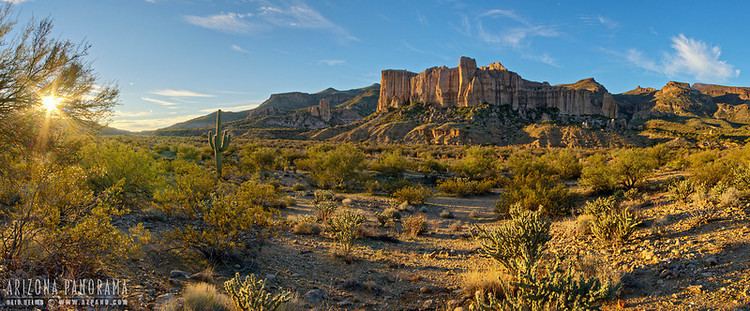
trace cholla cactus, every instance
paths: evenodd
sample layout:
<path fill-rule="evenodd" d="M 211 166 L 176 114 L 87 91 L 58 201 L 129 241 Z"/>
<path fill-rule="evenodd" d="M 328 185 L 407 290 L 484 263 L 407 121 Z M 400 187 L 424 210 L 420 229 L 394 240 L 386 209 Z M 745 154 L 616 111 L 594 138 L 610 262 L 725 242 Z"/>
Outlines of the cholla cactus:
<path fill-rule="evenodd" d="M 214 152 L 217 173 L 217 177 L 221 179 L 222 173 L 222 167 L 223 153 L 227 148 L 229 144 L 231 139 L 231 135 L 225 129 L 222 133 L 221 128 L 221 112 L 220 108 L 217 112 L 216 121 L 216 132 L 214 135 L 210 130 L 208 133 L 208 140 L 211 147 Z"/>
<path fill-rule="evenodd" d="M 264 280 L 258 279 L 255 275 L 251 274 L 242 279 L 237 272 L 234 277 L 224 283 L 224 288 L 233 301 L 237 308 L 244 311 L 270 311 L 277 310 L 283 304 L 289 301 L 292 297 L 291 292 L 284 290 L 275 295 L 269 293 L 266 289 Z"/>

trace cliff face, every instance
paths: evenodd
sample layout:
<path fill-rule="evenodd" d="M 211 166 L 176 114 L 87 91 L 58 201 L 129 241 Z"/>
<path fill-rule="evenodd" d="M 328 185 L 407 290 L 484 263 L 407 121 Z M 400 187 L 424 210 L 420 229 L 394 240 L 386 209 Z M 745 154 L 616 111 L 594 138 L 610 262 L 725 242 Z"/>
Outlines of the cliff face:
<path fill-rule="evenodd" d="M 575 116 L 598 115 L 610 118 L 618 118 L 617 106 L 613 97 L 604 87 L 592 79 L 585 79 L 573 84 L 552 86 L 548 84 L 524 80 L 516 73 L 508 70 L 498 62 L 478 68 L 474 59 L 462 56 L 457 68 L 440 67 L 432 67 L 420 73 L 415 73 L 403 70 L 383 70 L 382 75 L 378 111 L 386 111 L 391 108 L 400 107 L 411 102 L 446 107 L 470 107 L 482 104 L 497 105 L 509 105 L 523 117 L 529 110 L 555 108 L 560 114 Z"/>

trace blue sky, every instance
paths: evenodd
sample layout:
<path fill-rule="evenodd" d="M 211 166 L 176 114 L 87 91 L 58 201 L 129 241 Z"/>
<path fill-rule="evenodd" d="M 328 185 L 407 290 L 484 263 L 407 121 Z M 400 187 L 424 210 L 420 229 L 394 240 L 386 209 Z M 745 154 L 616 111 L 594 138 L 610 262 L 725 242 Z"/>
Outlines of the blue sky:
<path fill-rule="evenodd" d="M 274 93 L 290 91 L 314 92 L 330 87 L 346 89 L 366 86 L 379 81 L 381 69 L 405 69 L 419 71 L 427 67 L 441 65 L 455 66 L 461 55 L 474 57 L 481 66 L 498 60 L 527 79 L 559 84 L 593 76 L 615 94 L 639 85 L 659 88 L 670 80 L 746 85 L 750 83 L 750 46 L 743 38 L 750 3 L 740 1 L 717 4 L 704 1 L 475 1 L 280 1 L 224 0 L 1 0 L 16 3 L 18 20 L 23 23 L 32 16 L 54 18 L 56 36 L 76 41 L 86 41 L 92 45 L 89 57 L 102 81 L 116 83 L 121 89 L 121 103 L 111 125 L 128 130 L 156 129 L 221 108 L 234 111 L 252 108 Z"/>

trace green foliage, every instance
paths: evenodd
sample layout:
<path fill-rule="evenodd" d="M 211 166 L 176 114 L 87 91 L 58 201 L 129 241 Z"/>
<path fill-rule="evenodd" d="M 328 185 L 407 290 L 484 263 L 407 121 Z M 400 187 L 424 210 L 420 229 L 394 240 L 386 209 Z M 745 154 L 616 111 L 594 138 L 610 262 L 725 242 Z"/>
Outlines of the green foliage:
<path fill-rule="evenodd" d="M 538 261 L 546 244 L 551 238 L 549 231 L 551 223 L 540 211 L 529 211 L 516 204 L 511 211 L 511 219 L 506 223 L 494 229 L 485 229 L 477 226 L 479 232 L 478 239 L 480 243 L 480 254 L 492 258 L 513 274 L 523 273 L 528 274 L 535 268 Z"/>
<path fill-rule="evenodd" d="M 191 217 L 200 212 L 199 207 L 210 198 L 214 190 L 216 180 L 212 177 L 210 173 L 198 165 L 194 163 L 181 160 L 175 160 L 170 163 L 170 167 L 173 174 L 166 187 L 161 187 L 154 195 L 155 201 L 161 203 L 161 207 L 169 214 Z"/>
<path fill-rule="evenodd" d="M 184 228 L 177 228 L 172 235 L 176 240 L 182 242 L 185 248 L 197 252 L 211 262 L 222 262 L 232 258 L 233 251 L 245 249 L 251 239 L 253 230 L 271 227 L 273 214 L 262 207 L 235 195 L 220 194 L 205 202 L 197 207 L 198 215 L 194 222 Z"/>
<path fill-rule="evenodd" d="M 271 294 L 266 288 L 266 284 L 264 280 L 257 278 L 254 274 L 250 274 L 243 279 L 238 272 L 234 277 L 224 283 L 224 288 L 236 307 L 240 310 L 245 311 L 271 311 L 278 310 L 281 306 L 292 298 L 292 294 L 290 291 L 282 290 L 277 294 Z"/>
<path fill-rule="evenodd" d="M 658 167 L 658 162 L 649 153 L 636 149 L 625 149 L 613 153 L 612 159 L 608 160 L 606 156 L 601 154 L 594 155 L 588 158 L 582 170 L 581 183 L 592 188 L 596 192 L 613 190 L 619 186 L 628 189 L 638 187 L 652 171 Z"/>
<path fill-rule="evenodd" d="M 231 139 L 231 134 L 226 131 L 226 130 L 222 132 L 221 112 L 220 108 L 217 112 L 215 134 L 210 131 L 208 133 L 208 138 L 209 144 L 214 153 L 216 170 L 217 172 L 217 178 L 222 178 L 223 156 L 223 152 L 226 151 L 229 146 Z"/>
<path fill-rule="evenodd" d="M 438 190 L 446 194 L 453 195 L 460 197 L 485 194 L 489 192 L 495 184 L 494 180 L 487 179 L 476 181 L 478 180 L 471 180 L 467 178 L 450 178 L 452 179 L 447 179 L 441 182 L 437 185 Z"/>
<path fill-rule="evenodd" d="M 424 152 L 419 154 L 419 158 L 420 160 L 417 165 L 417 171 L 427 174 L 442 173 L 446 172 L 446 166 L 440 161 L 434 158 L 432 154 L 428 152 Z"/>
<path fill-rule="evenodd" d="M 602 300 L 608 298 L 613 290 L 609 282 L 602 282 L 595 277 L 587 278 L 575 272 L 571 266 L 562 270 L 558 259 L 549 269 L 540 269 L 540 263 L 546 243 L 552 238 L 549 233 L 550 221 L 539 211 L 533 212 L 516 205 L 511 212 L 511 219 L 498 228 L 488 230 L 479 227 L 478 239 L 480 243 L 480 254 L 494 259 L 507 269 L 513 279 L 507 284 L 502 284 L 503 289 L 499 298 L 497 293 L 477 292 L 474 300 L 470 306 L 471 310 L 597 310 Z"/>
<path fill-rule="evenodd" d="M 199 162 L 202 158 L 200 151 L 195 147 L 191 145 L 185 144 L 180 144 L 177 148 L 176 158 L 181 160 L 193 162 Z"/>
<path fill-rule="evenodd" d="M 317 204 L 318 203 L 327 201 L 334 202 L 336 201 L 336 195 L 333 191 L 327 190 L 315 190 L 313 194 L 314 194 L 314 197 L 313 202 Z"/>
<path fill-rule="evenodd" d="M 237 190 L 235 195 L 238 200 L 254 205 L 270 208 L 276 208 L 285 207 L 286 204 L 277 189 L 273 185 L 258 182 L 250 180 L 242 183 Z"/>
<path fill-rule="evenodd" d="M 260 148 L 250 147 L 252 148 L 243 148 L 240 153 L 240 166 L 249 172 L 258 173 L 263 180 L 268 171 L 275 170 L 282 159 L 278 158 L 279 152 L 278 150 L 271 148 L 264 147 Z"/>
<path fill-rule="evenodd" d="M 695 192 L 695 186 L 693 182 L 689 180 L 680 180 L 682 181 L 677 181 L 670 185 L 669 190 L 669 197 L 676 201 L 684 204 L 689 203 L 691 195 Z"/>
<path fill-rule="evenodd" d="M 350 252 L 353 245 L 354 241 L 359 235 L 359 229 L 366 219 L 364 216 L 359 214 L 354 211 L 348 209 L 344 209 L 328 219 L 326 223 L 327 225 L 326 230 L 332 234 L 334 239 L 341 249 L 344 254 L 348 255 Z"/>
<path fill-rule="evenodd" d="M 467 148 L 465 156 L 451 164 L 451 171 L 463 177 L 475 178 L 488 177 L 492 176 L 496 173 L 495 164 L 498 158 L 498 156 L 492 148 L 477 146 Z"/>
<path fill-rule="evenodd" d="M 130 146 L 114 141 L 109 140 L 101 143 L 85 145 L 80 151 L 81 164 L 89 173 L 89 180 L 93 185 L 95 190 L 100 191 L 114 185 L 124 179 L 124 191 L 129 194 L 140 194 L 148 196 L 152 194 L 155 188 L 162 183 L 160 175 L 164 174 L 163 166 L 152 157 L 147 151 L 135 149 Z"/>
<path fill-rule="evenodd" d="M 324 223 L 328 221 L 338 208 L 338 204 L 334 201 L 321 201 L 314 204 L 314 213 L 316 218 L 320 221 Z"/>
<path fill-rule="evenodd" d="M 511 206 L 517 205 L 526 210 L 539 210 L 548 215 L 561 215 L 567 213 L 570 207 L 570 193 L 566 186 L 560 181 L 556 175 L 545 175 L 537 172 L 524 175 L 516 175 L 505 188 L 496 205 L 496 209 L 499 214 L 504 215 L 508 214 Z"/>
<path fill-rule="evenodd" d="M 350 144 L 342 144 L 331 150 L 325 150 L 319 146 L 313 147 L 308 149 L 307 154 L 308 158 L 298 160 L 297 163 L 300 167 L 309 171 L 313 179 L 320 187 L 327 188 L 335 188 L 344 189 L 358 184 L 362 179 L 362 172 L 364 165 L 365 155 L 360 149 Z"/>
<path fill-rule="evenodd" d="M 112 218 L 129 213 L 123 202 L 124 181 L 118 182 L 98 193 L 89 188 L 87 172 L 77 165 L 61 165 L 41 159 L 35 159 L 15 167 L 14 180 L 7 180 L 8 176 L 0 176 L 1 184 L 13 187 L 4 191 L 13 192 L 14 200 L 4 207 L 0 216 L 0 253 L 4 265 L 9 269 L 23 268 L 27 271 L 41 270 L 45 273 L 68 273 L 73 276 L 88 276 L 103 272 L 114 272 L 123 267 L 124 261 L 138 255 L 141 244 L 148 241 L 149 234 L 140 224 L 132 228 L 130 232 L 123 232 L 112 224 Z"/>
<path fill-rule="evenodd" d="M 428 188 L 421 185 L 414 186 L 408 186 L 400 189 L 394 192 L 393 196 L 397 199 L 402 202 L 406 202 L 412 205 L 420 205 L 424 204 L 426 199 L 432 196 L 432 191 Z"/>
<path fill-rule="evenodd" d="M 617 201 L 612 197 L 600 198 L 587 202 L 584 208 L 584 213 L 594 217 L 590 227 L 591 232 L 597 240 L 603 243 L 610 243 L 614 245 L 618 245 L 627 241 L 640 223 L 638 217 L 631 212 L 628 208 L 621 207 Z"/>
<path fill-rule="evenodd" d="M 409 169 L 411 168 L 410 162 L 402 153 L 401 149 L 396 149 L 391 151 L 382 153 L 378 158 L 371 166 L 371 169 L 377 171 L 386 176 L 396 177 L 401 175 Z"/>
<path fill-rule="evenodd" d="M 540 156 L 536 156 L 529 152 L 516 152 L 511 155 L 506 162 L 505 166 L 514 176 L 535 174 L 538 175 L 555 175 L 562 179 L 574 179 L 580 176 L 582 167 L 575 153 L 570 150 L 565 149 L 557 151 L 552 150 Z"/>

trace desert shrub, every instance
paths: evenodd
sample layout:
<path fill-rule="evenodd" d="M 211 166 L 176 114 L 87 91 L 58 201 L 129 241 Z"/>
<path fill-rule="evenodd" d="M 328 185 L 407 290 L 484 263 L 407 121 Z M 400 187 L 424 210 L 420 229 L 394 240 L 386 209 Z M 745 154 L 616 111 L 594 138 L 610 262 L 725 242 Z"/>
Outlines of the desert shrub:
<path fill-rule="evenodd" d="M 311 217 L 303 217 L 297 220 L 292 228 L 292 233 L 300 235 L 318 235 L 322 230 L 320 226 L 316 222 L 316 217 Z"/>
<path fill-rule="evenodd" d="M 382 189 L 382 187 L 379 181 L 372 179 L 371 180 L 367 180 L 364 185 L 365 191 L 370 194 L 374 194 L 380 190 Z"/>
<path fill-rule="evenodd" d="M 474 294 L 477 292 L 486 293 L 490 293 L 494 295 L 498 295 L 502 294 L 503 286 L 503 280 L 507 279 L 507 275 L 495 265 L 489 265 L 476 268 L 473 266 L 467 272 L 462 275 L 461 282 L 461 288 L 465 294 Z"/>
<path fill-rule="evenodd" d="M 385 192 L 389 193 L 393 193 L 405 187 L 411 186 L 414 184 L 413 182 L 403 178 L 390 178 L 385 180 L 381 183 L 379 183 L 381 189 Z"/>
<path fill-rule="evenodd" d="M 492 229 L 477 228 L 481 254 L 494 259 L 510 272 L 510 281 L 508 285 L 501 281 L 502 294 L 478 292 L 470 306 L 470 310 L 590 310 L 597 309 L 601 301 L 609 297 L 613 289 L 609 282 L 602 282 L 596 277 L 587 278 L 574 271 L 572 265 L 565 269 L 560 269 L 560 261 L 556 260 L 550 268 L 540 269 L 540 262 L 546 244 L 551 238 L 549 233 L 550 221 L 539 211 L 529 211 L 517 205 L 512 210 L 510 220 L 499 227 Z"/>
<path fill-rule="evenodd" d="M 40 269 L 49 274 L 67 273 L 72 276 L 90 276 L 95 273 L 112 273 L 124 267 L 125 261 L 138 255 L 142 244 L 148 242 L 149 234 L 140 223 L 126 231 L 116 228 L 112 219 L 130 213 L 124 202 L 124 181 L 120 181 L 97 193 L 91 189 L 86 171 L 77 165 L 61 165 L 38 159 L 32 159 L 14 168 L 15 172 L 8 175 L 0 175 L 0 185 L 9 186 L 4 191 L 13 193 L 14 200 L 4 202 L 0 220 L 0 254 L 3 265 L 10 271 L 21 268 L 31 272 Z"/>
<path fill-rule="evenodd" d="M 578 178 L 581 174 L 582 166 L 574 151 L 563 149 L 558 151 L 551 151 L 541 156 L 540 159 L 548 168 L 548 170 L 559 176 L 562 180 L 569 180 Z"/>
<path fill-rule="evenodd" d="M 650 157 L 649 153 L 634 149 L 624 149 L 613 153 L 613 158 L 609 160 L 603 155 L 594 155 L 588 158 L 582 170 L 581 183 L 590 187 L 595 191 L 609 191 L 614 189 L 619 186 L 627 189 L 638 187 L 652 171 L 658 167 L 657 161 Z"/>
<path fill-rule="evenodd" d="M 315 190 L 313 193 L 313 203 L 318 203 L 328 201 L 335 202 L 336 200 L 336 195 L 333 191 L 327 190 Z"/>
<path fill-rule="evenodd" d="M 487 193 L 495 186 L 495 182 L 489 179 L 479 180 L 471 180 L 467 178 L 450 178 L 452 179 L 447 179 L 441 182 L 437 185 L 438 190 L 446 194 L 462 197 L 475 195 L 479 195 Z"/>
<path fill-rule="evenodd" d="M 401 214 L 400 213 L 397 209 L 392 207 L 388 207 L 381 212 L 376 212 L 375 215 L 377 220 L 380 225 L 381 226 L 385 226 L 392 223 L 393 221 L 401 218 Z"/>
<path fill-rule="evenodd" d="M 512 208 L 510 220 L 497 228 L 489 229 L 478 227 L 478 240 L 480 244 L 480 254 L 494 259 L 512 274 L 523 273 L 529 273 L 539 259 L 546 244 L 551 238 L 549 231 L 551 223 L 540 211 L 530 211 L 517 204 Z"/>
<path fill-rule="evenodd" d="M 691 195 L 695 192 L 695 186 L 693 182 L 689 180 L 680 180 L 682 181 L 677 181 L 670 185 L 669 190 L 669 197 L 674 200 L 681 203 L 689 203 Z"/>
<path fill-rule="evenodd" d="M 722 158 L 721 153 L 717 150 L 709 150 L 692 154 L 688 158 L 689 166 L 687 170 L 690 176 L 690 179 L 696 184 L 704 184 L 710 187 L 718 183 L 731 175 L 732 169 L 736 166 L 736 162 Z"/>
<path fill-rule="evenodd" d="M 620 244 L 628 240 L 640 222 L 637 216 L 632 213 L 628 208 L 624 208 L 612 197 L 600 198 L 587 202 L 584 208 L 584 213 L 593 216 L 594 218 L 590 225 L 590 229 L 593 236 L 603 243 Z"/>
<path fill-rule="evenodd" d="M 175 240 L 182 242 L 185 249 L 195 251 L 209 261 L 221 263 L 229 259 L 234 259 L 233 254 L 244 249 L 253 238 L 253 234 L 264 228 L 271 227 L 273 214 L 261 206 L 239 199 L 233 195 L 227 194 L 220 194 L 197 206 L 197 217 L 194 222 L 183 228 L 175 229 L 171 235 Z"/>
<path fill-rule="evenodd" d="M 252 147 L 244 148 L 240 151 L 240 167 L 251 173 L 258 173 L 262 180 L 265 178 L 268 172 L 277 168 L 277 156 L 279 155 L 279 151 L 273 148 L 261 147 Z"/>
<path fill-rule="evenodd" d="M 408 186 L 400 189 L 394 192 L 393 196 L 397 199 L 402 202 L 406 202 L 412 205 L 420 205 L 424 204 L 426 199 L 432 196 L 432 191 L 428 188 L 421 185 L 415 186 Z"/>
<path fill-rule="evenodd" d="M 578 215 L 575 221 L 575 237 L 582 238 L 590 236 L 592 234 L 591 230 L 592 224 L 596 219 L 594 216 L 587 214 Z"/>
<path fill-rule="evenodd" d="M 185 144 L 181 144 L 177 146 L 176 158 L 185 161 L 196 162 L 200 161 L 202 158 L 200 151 L 195 147 L 191 145 Z"/>
<path fill-rule="evenodd" d="M 401 221 L 402 225 L 402 233 L 406 236 L 410 238 L 414 238 L 418 236 L 427 231 L 426 217 L 421 214 L 417 214 L 419 215 L 414 215 L 403 217 Z"/>
<path fill-rule="evenodd" d="M 100 191 L 112 186 L 123 179 L 125 193 L 151 195 L 153 191 L 161 182 L 160 176 L 164 173 L 162 165 L 153 158 L 147 151 L 134 149 L 134 148 L 115 141 L 106 141 L 98 144 L 91 143 L 85 146 L 80 150 L 81 164 L 89 173 L 89 180 L 94 186 L 95 190 Z"/>
<path fill-rule="evenodd" d="M 561 215 L 567 213 L 570 207 L 570 193 L 566 186 L 560 181 L 556 175 L 540 175 L 538 172 L 526 175 L 516 175 L 505 188 L 496 204 L 496 211 L 501 215 L 506 215 L 510 212 L 510 207 L 517 204 L 522 208 L 528 210 L 534 210 L 541 209 L 542 212 L 548 215 Z"/>
<path fill-rule="evenodd" d="M 224 288 L 236 308 L 243 311 L 272 311 L 277 310 L 285 303 L 292 299 L 292 292 L 282 289 L 276 294 L 270 293 L 266 288 L 266 284 L 264 280 L 257 278 L 254 274 L 250 274 L 243 279 L 238 272 L 234 277 L 224 283 Z"/>
<path fill-rule="evenodd" d="M 337 213 L 332 217 L 329 218 L 326 224 L 326 230 L 331 233 L 334 239 L 341 249 L 344 255 L 348 255 L 350 252 L 353 245 L 354 241 L 358 236 L 359 230 L 361 226 L 365 221 L 365 217 L 349 209 L 345 209 Z"/>
<path fill-rule="evenodd" d="M 277 189 L 273 185 L 258 182 L 250 180 L 242 183 L 236 191 L 235 195 L 237 200 L 264 207 L 271 208 L 275 208 L 286 207 L 286 204 Z"/>
<path fill-rule="evenodd" d="M 390 176 L 394 177 L 402 175 L 406 171 L 411 167 L 410 162 L 402 153 L 401 149 L 397 149 L 382 153 L 371 165 L 371 169 L 377 171 L 386 176 Z"/>
<path fill-rule="evenodd" d="M 417 171 L 427 174 L 443 173 L 447 170 L 446 166 L 440 161 L 434 158 L 430 152 L 424 152 L 419 154 L 419 161 L 417 165 Z"/>
<path fill-rule="evenodd" d="M 495 151 L 491 147 L 472 146 L 467 149 L 464 156 L 453 163 L 450 168 L 453 172 L 463 177 L 473 178 L 490 177 L 496 173 L 496 162 L 498 157 Z"/>
<path fill-rule="evenodd" d="M 320 187 L 329 188 L 349 188 L 358 184 L 363 178 L 363 174 L 365 155 L 360 149 L 350 144 L 342 144 L 331 150 L 327 150 L 318 146 L 307 149 L 307 159 L 301 159 L 296 162 L 300 167 L 309 171 L 313 179 Z"/>
<path fill-rule="evenodd" d="M 327 222 L 336 211 L 338 208 L 338 204 L 334 201 L 326 200 L 324 201 L 320 201 L 314 205 L 314 214 L 317 219 L 322 222 Z"/>
<path fill-rule="evenodd" d="M 182 296 L 183 298 L 183 306 L 182 310 L 187 311 L 234 311 L 231 299 L 227 296 L 218 292 L 218 290 L 212 285 L 205 283 L 196 283 L 194 284 L 188 284 L 185 288 Z"/>
<path fill-rule="evenodd" d="M 697 224 L 704 224 L 709 222 L 719 215 L 724 208 L 730 208 L 736 206 L 739 202 L 739 194 L 736 189 L 723 183 L 720 183 L 712 187 L 702 184 L 696 186 L 694 191 L 690 198 L 693 208 L 691 211 L 691 215 Z"/>
<path fill-rule="evenodd" d="M 719 196 L 718 200 L 719 204 L 722 208 L 731 208 L 739 206 L 740 202 L 740 194 L 736 187 L 727 187 Z"/>
<path fill-rule="evenodd" d="M 159 203 L 164 210 L 171 214 L 187 216 L 194 216 L 197 212 L 195 208 L 210 198 L 214 191 L 215 184 L 216 180 L 213 174 L 194 163 L 181 160 L 175 160 L 170 163 L 170 167 L 172 172 L 172 177 L 167 181 L 165 186 L 156 191 L 154 195 L 154 200 Z"/>

